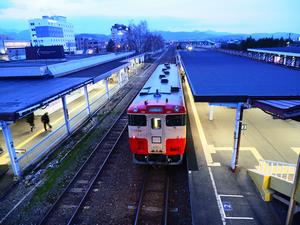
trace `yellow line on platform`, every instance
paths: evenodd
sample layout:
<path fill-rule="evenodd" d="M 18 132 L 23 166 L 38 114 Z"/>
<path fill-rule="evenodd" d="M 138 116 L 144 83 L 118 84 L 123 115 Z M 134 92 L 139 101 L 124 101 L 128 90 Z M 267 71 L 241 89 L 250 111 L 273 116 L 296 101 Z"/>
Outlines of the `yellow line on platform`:
<path fill-rule="evenodd" d="M 300 153 L 300 147 L 291 147 L 291 148 L 298 156 Z"/>
<path fill-rule="evenodd" d="M 28 143 L 38 136 L 44 132 L 44 129 L 41 129 L 34 134 L 19 144 L 14 148 L 19 149 L 21 148 Z M 75 111 L 79 108 L 86 104 L 85 102 L 82 103 L 73 108 L 69 111 L 71 113 Z M 55 120 L 52 124 L 56 124 L 62 120 L 63 118 L 64 120 L 64 116 L 60 116 L 59 118 Z M 91 98 L 93 98 L 92 96 Z"/>
<path fill-rule="evenodd" d="M 209 150 L 209 146 L 207 142 L 203 128 L 199 118 L 199 115 L 197 111 L 196 106 L 193 100 L 193 97 L 187 80 L 185 83 L 189 100 L 191 104 L 193 115 L 193 116 L 195 120 L 198 133 L 203 149 L 204 154 L 205 156 L 206 162 L 208 166 L 220 166 L 220 163 L 214 163 Z"/>

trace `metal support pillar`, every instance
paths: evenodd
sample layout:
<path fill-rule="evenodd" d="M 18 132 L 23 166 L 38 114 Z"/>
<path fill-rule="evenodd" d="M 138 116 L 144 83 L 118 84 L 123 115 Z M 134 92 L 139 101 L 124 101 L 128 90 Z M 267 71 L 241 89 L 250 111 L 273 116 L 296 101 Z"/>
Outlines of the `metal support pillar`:
<path fill-rule="evenodd" d="M 234 136 L 234 147 L 232 155 L 231 166 L 232 171 L 235 171 L 238 164 L 239 151 L 241 134 L 242 125 L 243 113 L 243 103 L 239 103 L 237 104 L 236 115 L 235 127 Z"/>
<path fill-rule="evenodd" d="M 213 120 L 214 112 L 214 106 L 212 105 L 210 105 L 209 112 L 209 120 L 212 121 Z"/>
<path fill-rule="evenodd" d="M 71 128 L 69 120 L 68 108 L 67 105 L 66 96 L 62 96 L 62 100 L 64 115 L 65 122 L 68 134 L 71 134 Z"/>
<path fill-rule="evenodd" d="M 84 92 L 86 100 L 87 107 L 87 111 L 90 117 L 91 113 L 90 104 L 89 100 L 89 96 L 87 86 L 86 84 L 84 87 Z"/>
<path fill-rule="evenodd" d="M 17 159 L 16 152 L 14 147 L 13 140 L 8 123 L 4 121 L 0 121 L 0 124 L 2 128 L 2 131 L 6 145 L 10 158 L 12 168 L 15 176 L 19 177 L 21 176 L 21 172 Z"/>
<path fill-rule="evenodd" d="M 109 86 L 109 81 L 107 77 L 105 80 L 105 82 L 106 94 L 108 99 L 110 99 Z"/>
<path fill-rule="evenodd" d="M 299 190 L 300 176 L 300 155 L 298 155 L 298 160 L 296 166 L 297 166 L 296 168 L 295 175 L 293 183 L 293 188 L 292 186 L 290 201 L 285 225 L 292 225 L 293 219 L 294 211 L 296 204 L 295 198 L 296 192 L 297 191 L 299 192 L 298 188 Z"/>
<path fill-rule="evenodd" d="M 122 74 L 120 70 L 118 73 L 118 79 L 119 87 L 123 86 L 122 85 L 123 79 L 122 78 Z"/>
<path fill-rule="evenodd" d="M 283 65 L 286 65 L 287 60 L 287 56 L 284 56 L 283 63 Z"/>

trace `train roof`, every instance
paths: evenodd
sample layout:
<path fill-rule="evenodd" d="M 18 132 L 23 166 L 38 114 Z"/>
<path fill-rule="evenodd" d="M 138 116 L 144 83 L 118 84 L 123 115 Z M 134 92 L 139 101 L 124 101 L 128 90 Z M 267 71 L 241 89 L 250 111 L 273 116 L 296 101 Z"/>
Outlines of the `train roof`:
<path fill-rule="evenodd" d="M 176 64 L 160 64 L 156 69 L 146 83 L 132 103 L 127 112 L 132 112 L 133 108 L 139 108 L 146 105 L 147 107 L 156 106 L 176 106 L 185 107 L 184 103 L 183 94 L 179 73 Z"/>

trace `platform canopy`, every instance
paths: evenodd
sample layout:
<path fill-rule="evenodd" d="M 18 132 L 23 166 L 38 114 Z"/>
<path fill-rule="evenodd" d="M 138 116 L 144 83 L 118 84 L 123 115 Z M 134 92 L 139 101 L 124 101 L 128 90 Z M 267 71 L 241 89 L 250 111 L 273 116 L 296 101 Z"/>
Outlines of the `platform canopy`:
<path fill-rule="evenodd" d="M 195 102 L 246 102 L 249 100 L 300 100 L 300 71 L 282 66 L 258 61 L 251 59 L 224 53 L 213 50 L 206 50 L 187 51 L 179 51 L 179 57 L 182 65 L 186 73 L 194 98 Z"/>
<path fill-rule="evenodd" d="M 10 121 L 14 121 L 26 114 L 26 113 L 39 108 L 54 100 L 59 98 L 64 95 L 85 85 L 88 83 L 92 83 L 92 79 L 86 78 L 50 78 L 48 79 L 12 79 L 0 80 L 0 120 Z"/>
<path fill-rule="evenodd" d="M 123 57 L 120 57 L 116 60 L 108 61 L 95 65 L 87 67 L 83 65 L 77 68 L 76 71 L 71 70 L 63 76 L 59 77 L 43 76 L 35 76 L 31 74 L 31 70 L 24 70 L 26 73 L 24 77 L 0 77 L 0 120 L 7 121 L 15 121 L 29 113 L 73 91 L 90 83 L 95 83 L 110 76 L 114 73 L 130 65 L 129 60 L 141 57 L 144 55 L 132 54 L 123 55 L 119 54 Z M 45 62 L 37 61 L 25 61 L 1 63 L 0 69 L 5 72 L 5 70 L 11 68 L 18 70 L 21 70 L 17 72 L 22 75 L 22 68 L 30 67 L 31 68 L 44 66 Z M 51 65 L 61 64 L 61 62 L 53 61 Z M 75 57 L 79 65 L 80 63 L 80 57 Z"/>
<path fill-rule="evenodd" d="M 71 77 L 84 78 L 84 77 L 89 78 L 89 77 L 93 79 L 94 83 L 106 78 L 106 77 L 111 75 L 111 74 L 116 72 L 128 66 L 129 66 L 130 63 L 122 61 L 121 62 L 117 60 L 112 62 L 111 62 L 100 65 L 90 68 L 67 75 L 67 77 Z"/>
<path fill-rule="evenodd" d="M 256 100 L 251 103 L 252 107 L 257 107 L 268 113 L 272 115 L 276 118 L 285 119 L 293 119 L 299 121 L 300 119 L 300 101 L 298 100 Z"/>
<path fill-rule="evenodd" d="M 294 57 L 300 57 L 300 47 L 295 47 L 291 46 L 293 47 L 282 47 L 264 48 L 252 48 L 248 49 L 248 51 L 260 53 L 265 53 L 269 54 L 282 55 Z"/>

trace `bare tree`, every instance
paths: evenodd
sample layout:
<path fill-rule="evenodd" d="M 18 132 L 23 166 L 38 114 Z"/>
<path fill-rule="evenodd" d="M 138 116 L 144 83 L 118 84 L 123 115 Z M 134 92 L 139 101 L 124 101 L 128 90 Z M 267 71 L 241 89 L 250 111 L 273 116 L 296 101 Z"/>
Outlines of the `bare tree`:
<path fill-rule="evenodd" d="M 160 49 L 164 47 L 164 41 L 161 35 L 160 34 L 148 33 L 146 36 L 145 44 L 144 48 L 144 52 L 152 52 L 156 50 Z"/>
<path fill-rule="evenodd" d="M 129 26 L 129 29 L 127 35 L 127 44 L 130 50 L 134 50 L 140 53 L 148 51 L 153 51 L 157 49 L 162 48 L 164 44 L 163 38 L 159 35 L 151 33 L 148 28 L 148 25 L 146 21 L 142 21 L 137 25 L 135 25 L 135 24 L 131 22 Z"/>

